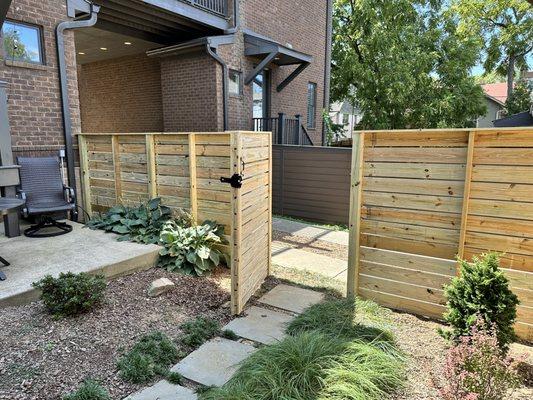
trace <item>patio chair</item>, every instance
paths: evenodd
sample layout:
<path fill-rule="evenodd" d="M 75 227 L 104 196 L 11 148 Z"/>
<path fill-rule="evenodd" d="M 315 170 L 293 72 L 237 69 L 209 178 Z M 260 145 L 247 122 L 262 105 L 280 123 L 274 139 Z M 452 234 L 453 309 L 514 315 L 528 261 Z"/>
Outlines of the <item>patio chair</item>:
<path fill-rule="evenodd" d="M 50 237 L 65 234 L 72 231 L 72 226 L 57 220 L 64 218 L 69 211 L 75 219 L 76 213 L 76 203 L 73 189 L 63 184 L 59 161 L 59 157 L 18 157 L 17 161 L 20 166 L 20 182 L 19 196 L 27 202 L 22 210 L 24 218 L 34 217 L 37 223 L 31 226 L 24 231 L 25 236 L 32 237 Z M 56 228 L 51 231 L 49 228 Z"/>

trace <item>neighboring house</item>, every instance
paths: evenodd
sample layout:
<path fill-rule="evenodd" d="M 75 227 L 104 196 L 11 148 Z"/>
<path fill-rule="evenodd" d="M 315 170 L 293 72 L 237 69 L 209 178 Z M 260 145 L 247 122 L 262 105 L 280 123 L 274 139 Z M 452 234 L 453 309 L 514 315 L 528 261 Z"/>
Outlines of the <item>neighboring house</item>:
<path fill-rule="evenodd" d="M 331 105 L 329 114 L 334 124 L 341 125 L 344 127 L 344 133 L 341 137 L 336 139 L 341 139 L 350 138 L 352 133 L 355 129 L 356 125 L 360 122 L 362 116 L 359 110 L 355 106 L 346 101 L 343 102 L 336 102 Z"/>
<path fill-rule="evenodd" d="M 482 85 L 484 91 L 487 110 L 487 112 L 484 116 L 480 116 L 477 120 L 476 126 L 480 128 L 494 127 L 494 120 L 501 118 L 503 115 L 505 103 L 507 96 L 507 83 L 494 83 Z"/>
<path fill-rule="evenodd" d="M 314 144 L 323 144 L 321 109 L 329 106 L 329 88 L 331 41 L 331 0 L 283 1 L 279 0 L 100 0 L 94 3 L 84 0 L 12 0 L 3 29 L 3 53 L 0 57 L 0 80 L 7 82 L 9 120 L 14 154 L 51 154 L 66 146 L 68 164 L 73 165 L 69 156 L 73 134 L 80 132 L 171 132 L 251 130 L 254 117 L 271 117 L 283 113 L 288 116 L 302 115 L 300 120 Z M 11 1 L 2 0 L 1 13 Z"/>

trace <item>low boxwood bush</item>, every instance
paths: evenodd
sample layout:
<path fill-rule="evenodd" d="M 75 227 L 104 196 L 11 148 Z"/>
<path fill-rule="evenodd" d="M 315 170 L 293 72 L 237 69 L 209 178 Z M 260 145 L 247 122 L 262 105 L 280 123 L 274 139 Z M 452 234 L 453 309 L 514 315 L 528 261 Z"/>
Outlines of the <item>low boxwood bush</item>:
<path fill-rule="evenodd" d="M 191 347 L 198 347 L 208 340 L 220 333 L 220 324 L 216 321 L 212 319 L 204 317 L 197 317 L 196 319 L 183 323 L 180 327 L 185 334 L 180 341 L 185 345 Z"/>
<path fill-rule="evenodd" d="M 262 347 L 243 362 L 234 377 L 223 387 L 210 389 L 200 395 L 201 400 L 277 400 L 281 399 L 302 400 L 382 400 L 390 397 L 392 393 L 402 386 L 405 379 L 404 369 L 405 361 L 404 357 L 396 347 L 391 333 L 384 328 L 388 323 L 385 312 L 372 302 L 336 300 L 322 303 L 308 309 L 293 321 L 286 331 L 290 334 L 280 342 Z M 366 323 L 371 324 L 365 330 Z"/>
<path fill-rule="evenodd" d="M 223 227 L 212 221 L 205 221 L 202 225 L 187 227 L 183 227 L 173 221 L 169 221 L 164 227 L 160 236 L 160 242 L 164 247 L 160 252 L 159 266 L 169 271 L 179 271 L 186 274 L 191 274 L 200 276 L 208 274 L 217 266 L 222 263 L 228 263 L 224 255 L 216 246 L 223 244 Z"/>
<path fill-rule="evenodd" d="M 177 377 L 170 375 L 169 368 L 176 363 L 179 358 L 180 354 L 177 348 L 170 338 L 160 332 L 154 332 L 142 337 L 133 347 L 130 351 L 120 358 L 117 364 L 121 377 L 125 380 L 134 383 L 146 383 L 156 376 L 166 377 L 169 376 L 172 380 Z"/>
<path fill-rule="evenodd" d="M 91 380 L 87 380 L 81 385 L 79 389 L 74 392 L 63 397 L 63 400 L 112 400 L 107 390 L 95 381 Z"/>
<path fill-rule="evenodd" d="M 452 279 L 451 283 L 445 289 L 445 294 L 447 301 L 447 311 L 444 316 L 445 320 L 450 324 L 452 330 L 439 330 L 443 336 L 456 342 L 463 336 L 469 335 L 471 328 L 479 317 L 489 326 L 494 326 L 500 346 L 504 351 L 515 338 L 513 326 L 516 318 L 516 307 L 519 302 L 517 296 L 509 289 L 509 281 L 499 267 L 499 256 L 496 252 L 474 257 L 472 262 L 461 260 L 461 268 L 460 275 Z"/>
<path fill-rule="evenodd" d="M 71 272 L 61 273 L 56 279 L 49 274 L 39 281 L 32 284 L 35 288 L 41 290 L 41 299 L 50 313 L 57 317 L 72 316 L 89 311 L 101 303 L 104 297 L 104 293 L 106 286 L 105 276 L 101 275 L 91 275 L 84 272 L 76 274 Z"/>

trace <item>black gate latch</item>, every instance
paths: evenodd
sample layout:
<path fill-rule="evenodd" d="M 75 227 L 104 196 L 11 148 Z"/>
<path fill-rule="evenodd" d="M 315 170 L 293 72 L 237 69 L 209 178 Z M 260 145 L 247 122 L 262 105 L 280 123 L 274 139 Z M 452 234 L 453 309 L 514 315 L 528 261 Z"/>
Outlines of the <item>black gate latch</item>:
<path fill-rule="evenodd" d="M 234 174 L 231 178 L 223 177 L 219 178 L 222 183 L 228 183 L 234 188 L 241 188 L 242 186 L 242 179 L 243 179 L 242 175 L 238 174 Z"/>

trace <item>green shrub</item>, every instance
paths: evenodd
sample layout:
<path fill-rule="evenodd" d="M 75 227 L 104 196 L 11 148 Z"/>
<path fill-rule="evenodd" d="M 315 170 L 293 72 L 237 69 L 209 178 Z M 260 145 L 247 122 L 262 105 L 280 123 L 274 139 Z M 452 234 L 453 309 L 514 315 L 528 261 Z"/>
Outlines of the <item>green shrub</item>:
<path fill-rule="evenodd" d="M 197 347 L 203 344 L 203 343 L 217 335 L 220 331 L 220 325 L 217 321 L 203 317 L 199 317 L 194 320 L 186 322 L 181 325 L 181 329 L 185 332 L 185 334 L 181 341 L 184 344 L 191 347 Z"/>
<path fill-rule="evenodd" d="M 169 367 L 176 363 L 179 357 L 179 353 L 177 348 L 167 336 L 160 332 L 154 332 L 144 336 L 134 346 L 129 352 L 119 359 L 117 366 L 123 379 L 133 383 L 144 383 L 149 381 L 157 375 L 164 377 L 168 376 L 169 372 Z"/>
<path fill-rule="evenodd" d="M 82 384 L 78 390 L 74 392 L 63 397 L 63 400 L 112 400 L 107 390 L 101 386 L 96 382 L 92 380 L 87 380 Z"/>
<path fill-rule="evenodd" d="M 452 329 L 447 331 L 439 330 L 443 336 L 456 342 L 462 336 L 468 335 L 473 324 L 480 317 L 490 326 L 494 325 L 496 327 L 498 342 L 504 351 L 515 338 L 513 326 L 516 318 L 516 307 L 518 303 L 518 297 L 510 291 L 508 279 L 499 268 L 499 256 L 495 253 L 490 253 L 474 258 L 472 262 L 461 260 L 461 272 L 459 276 L 452 279 L 451 283 L 445 289 L 445 295 L 447 299 L 447 311 L 444 316 L 445 320 L 450 324 Z"/>
<path fill-rule="evenodd" d="M 225 338 L 229 340 L 237 340 L 239 337 L 234 331 L 229 329 L 225 329 L 220 333 L 221 337 Z"/>
<path fill-rule="evenodd" d="M 104 291 L 106 287 L 105 277 L 102 275 L 92 275 L 83 272 L 78 274 L 69 272 L 65 273 L 60 273 L 58 279 L 48 275 L 39 281 L 31 284 L 42 292 L 40 297 L 47 309 L 56 317 L 69 316 L 76 315 L 90 310 L 102 302 L 104 295 Z"/>
<path fill-rule="evenodd" d="M 215 247 L 223 243 L 223 227 L 211 221 L 207 221 L 202 225 L 190 227 L 183 227 L 170 220 L 164 227 L 161 233 L 160 242 L 164 247 L 160 252 L 159 266 L 169 271 L 178 271 L 188 274 L 195 274 L 199 276 L 207 274 L 218 265 L 226 261 L 223 254 Z"/>
<path fill-rule="evenodd" d="M 92 229 L 101 229 L 109 232 L 113 232 L 120 235 L 119 240 L 124 241 L 128 240 L 148 244 L 155 244 L 159 242 L 160 233 L 163 228 L 164 224 L 172 218 L 172 210 L 168 207 L 161 205 L 161 198 L 154 198 L 148 202 L 137 207 L 129 207 L 121 205 L 114 206 L 104 214 L 98 217 L 92 219 L 86 224 Z"/>
<path fill-rule="evenodd" d="M 165 377 L 166 380 L 171 383 L 177 385 L 181 385 L 183 380 L 183 376 L 177 372 L 171 372 L 169 371 L 167 375 Z"/>

